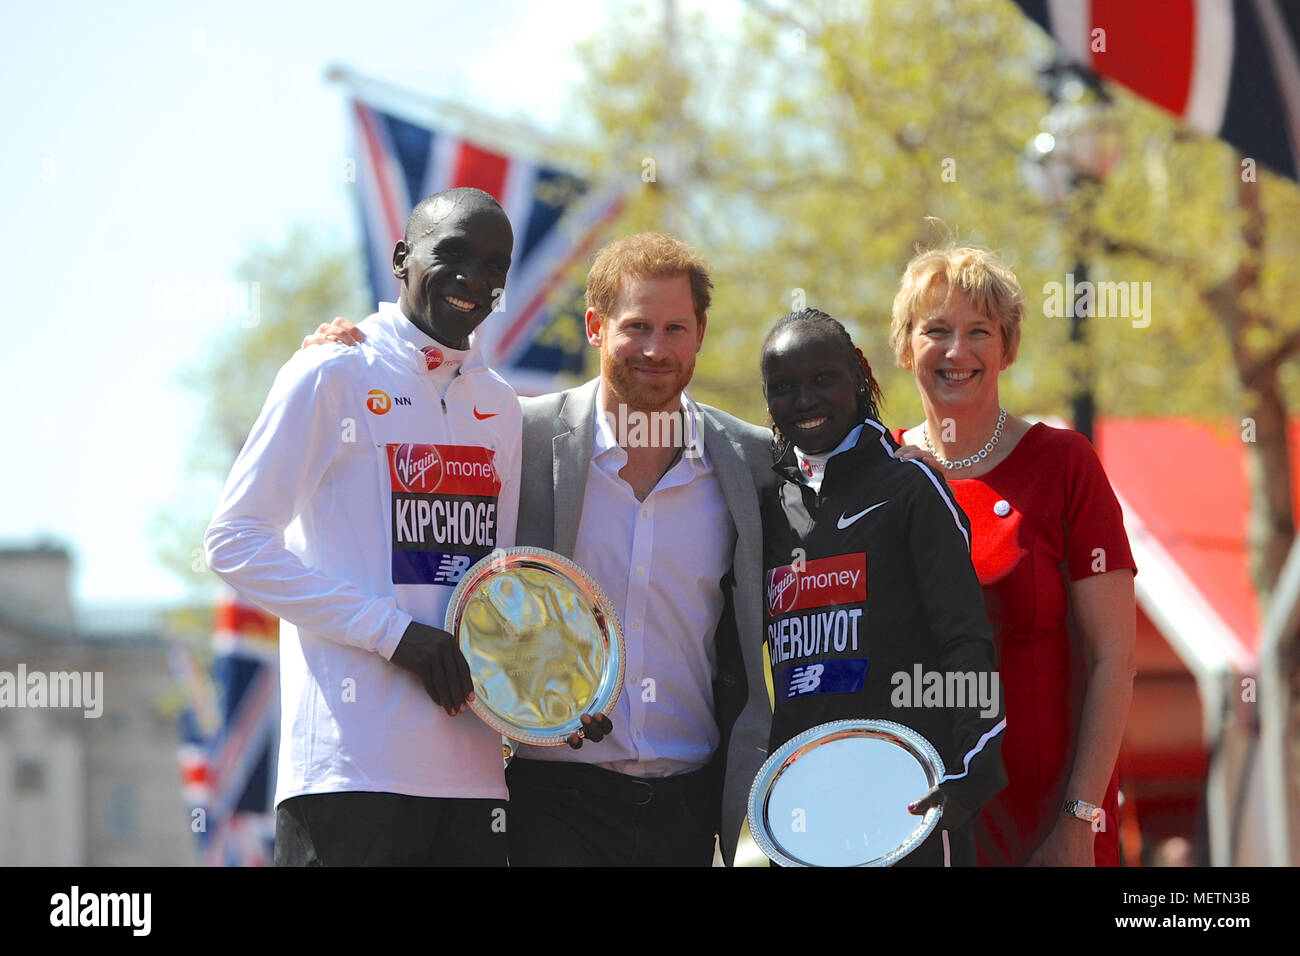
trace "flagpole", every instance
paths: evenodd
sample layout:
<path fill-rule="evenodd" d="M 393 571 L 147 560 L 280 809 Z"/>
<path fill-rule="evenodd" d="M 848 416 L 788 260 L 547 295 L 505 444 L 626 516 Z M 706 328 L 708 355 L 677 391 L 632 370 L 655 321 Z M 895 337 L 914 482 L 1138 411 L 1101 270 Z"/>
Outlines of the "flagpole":
<path fill-rule="evenodd" d="M 509 121 L 470 109 L 456 102 L 419 93 L 390 82 L 362 74 L 342 64 L 331 64 L 325 69 L 324 80 L 346 86 L 353 95 L 366 101 L 379 100 L 375 105 L 382 105 L 412 121 L 434 127 L 454 127 L 453 133 L 470 136 L 483 147 L 495 147 L 507 152 L 518 152 L 521 145 L 541 158 L 561 156 L 561 162 L 570 164 L 563 151 L 563 141 L 521 121 Z"/>

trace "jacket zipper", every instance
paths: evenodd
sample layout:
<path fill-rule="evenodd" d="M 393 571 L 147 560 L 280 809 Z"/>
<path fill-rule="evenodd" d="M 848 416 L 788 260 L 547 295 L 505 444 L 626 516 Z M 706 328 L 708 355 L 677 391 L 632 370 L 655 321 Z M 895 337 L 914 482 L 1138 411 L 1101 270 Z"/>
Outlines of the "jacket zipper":
<path fill-rule="evenodd" d="M 449 394 L 450 390 L 461 377 L 462 372 L 459 368 L 448 385 L 446 392 Z M 440 404 L 444 416 L 448 413 L 448 409 L 445 399 L 445 393 L 440 396 Z"/>

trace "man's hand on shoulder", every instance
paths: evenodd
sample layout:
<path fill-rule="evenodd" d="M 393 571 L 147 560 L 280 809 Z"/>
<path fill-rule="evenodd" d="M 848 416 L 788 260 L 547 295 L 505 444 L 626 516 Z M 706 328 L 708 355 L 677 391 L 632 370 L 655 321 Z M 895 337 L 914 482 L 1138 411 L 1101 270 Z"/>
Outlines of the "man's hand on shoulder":
<path fill-rule="evenodd" d="M 345 318 L 337 317 L 329 324 L 321 323 L 314 334 L 310 334 L 303 339 L 300 350 L 310 346 L 334 343 L 339 343 L 349 346 L 358 345 L 365 340 L 365 335 L 357 326 Z"/>
<path fill-rule="evenodd" d="M 391 658 L 392 663 L 414 674 L 423 684 L 430 697 L 451 716 L 463 713 L 467 706 L 467 701 L 475 699 L 468 663 L 459 649 L 456 639 L 449 632 L 413 621 L 406 630 Z"/>

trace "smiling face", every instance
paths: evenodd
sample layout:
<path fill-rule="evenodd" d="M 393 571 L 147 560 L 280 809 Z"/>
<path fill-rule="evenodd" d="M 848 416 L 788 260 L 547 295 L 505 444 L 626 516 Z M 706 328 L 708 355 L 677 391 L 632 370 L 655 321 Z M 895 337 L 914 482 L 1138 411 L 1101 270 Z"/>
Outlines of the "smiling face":
<path fill-rule="evenodd" d="M 833 450 L 861 420 L 858 413 L 858 392 L 866 383 L 860 365 L 849 360 L 844 348 L 828 335 L 802 330 L 797 326 L 779 333 L 765 348 L 761 363 L 764 392 L 773 422 L 783 435 L 808 454 L 820 454 Z"/>
<path fill-rule="evenodd" d="M 997 403 L 997 380 L 999 374 L 1007 365 L 1002 335 L 998 323 L 976 311 L 962 294 L 958 293 L 952 296 L 946 308 L 942 306 L 942 289 L 932 298 L 935 310 L 915 323 L 911 336 L 912 368 L 919 388 L 930 403 L 941 407 Z"/>
<path fill-rule="evenodd" d="M 409 237 L 396 243 L 393 261 L 393 274 L 403 282 L 399 302 L 405 314 L 423 331 L 450 348 L 468 349 L 470 334 L 488 315 L 505 285 L 513 247 L 513 233 L 508 220 L 498 206 L 472 196 L 455 196 L 438 199 L 410 224 Z"/>
<path fill-rule="evenodd" d="M 635 411 L 677 411 L 681 393 L 693 375 L 695 359 L 702 344 L 707 318 L 697 319 L 688 276 L 647 277 L 627 275 L 622 278 L 613 313 L 605 318 L 588 308 L 586 319 L 589 343 L 600 349 L 602 378 L 612 397 Z"/>

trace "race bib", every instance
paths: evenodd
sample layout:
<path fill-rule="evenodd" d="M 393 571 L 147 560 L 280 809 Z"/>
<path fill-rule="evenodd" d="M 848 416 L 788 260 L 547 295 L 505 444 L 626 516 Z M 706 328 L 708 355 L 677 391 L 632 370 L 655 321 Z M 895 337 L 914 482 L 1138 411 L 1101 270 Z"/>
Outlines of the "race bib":
<path fill-rule="evenodd" d="M 819 693 L 854 693 L 862 688 L 867 668 L 865 636 L 862 625 L 867 594 L 865 553 L 859 552 L 775 567 L 765 573 L 766 633 L 777 694 L 790 698 Z"/>
<path fill-rule="evenodd" d="M 494 451 L 478 446 L 401 443 L 386 444 L 391 488 L 392 581 L 396 584 L 456 584 L 472 564 L 496 548 L 498 504 L 501 483 L 494 466 Z"/>

